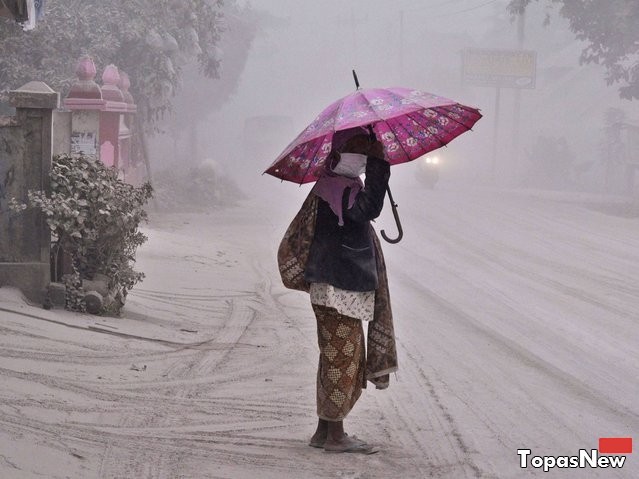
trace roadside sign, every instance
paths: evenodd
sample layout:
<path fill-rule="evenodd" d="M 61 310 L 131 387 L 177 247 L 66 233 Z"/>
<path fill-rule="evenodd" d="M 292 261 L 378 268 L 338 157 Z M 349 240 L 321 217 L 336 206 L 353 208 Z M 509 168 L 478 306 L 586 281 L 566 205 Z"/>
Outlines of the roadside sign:
<path fill-rule="evenodd" d="M 536 76 L 536 52 L 525 50 L 507 50 L 467 48 L 463 52 L 463 80 L 465 84 L 501 88 L 534 89 Z"/>

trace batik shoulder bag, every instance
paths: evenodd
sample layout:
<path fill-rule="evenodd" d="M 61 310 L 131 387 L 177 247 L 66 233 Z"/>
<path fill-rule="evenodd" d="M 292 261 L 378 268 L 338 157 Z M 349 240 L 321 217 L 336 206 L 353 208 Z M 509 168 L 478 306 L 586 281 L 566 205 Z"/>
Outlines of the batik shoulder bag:
<path fill-rule="evenodd" d="M 318 203 L 318 197 L 311 192 L 288 227 L 278 249 L 277 259 L 279 269 L 283 284 L 287 288 L 302 291 L 309 292 L 310 284 L 304 280 L 304 273 L 314 235 Z"/>

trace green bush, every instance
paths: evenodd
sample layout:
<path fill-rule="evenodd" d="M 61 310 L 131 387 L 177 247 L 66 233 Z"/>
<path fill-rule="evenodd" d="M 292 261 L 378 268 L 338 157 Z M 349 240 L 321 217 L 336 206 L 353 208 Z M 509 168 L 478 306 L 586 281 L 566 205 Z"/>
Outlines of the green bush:
<path fill-rule="evenodd" d="M 138 230 L 139 224 L 148 218 L 144 206 L 153 195 L 150 183 L 135 187 L 120 180 L 115 169 L 107 167 L 101 162 L 82 155 L 59 155 L 54 158 L 51 174 L 51 195 L 41 191 L 29 191 L 28 196 L 28 205 L 19 203 L 12 199 L 12 210 L 21 210 L 31 206 L 42 211 L 51 230 L 54 255 L 63 250 L 71 256 L 77 286 L 78 280 L 93 279 L 97 273 L 105 275 L 109 278 L 109 288 L 124 298 L 129 290 L 144 277 L 143 273 L 134 270 L 135 252 L 148 238 Z M 75 296 L 66 302 L 69 309 L 82 310 L 82 303 Z"/>

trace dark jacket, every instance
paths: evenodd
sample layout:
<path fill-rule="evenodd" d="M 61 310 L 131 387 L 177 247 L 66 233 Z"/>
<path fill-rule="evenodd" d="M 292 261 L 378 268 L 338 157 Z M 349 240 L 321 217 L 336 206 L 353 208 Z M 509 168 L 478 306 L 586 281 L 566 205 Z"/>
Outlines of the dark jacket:
<path fill-rule="evenodd" d="M 388 162 L 374 157 L 369 157 L 366 166 L 366 176 L 364 188 L 359 192 L 352 207 L 348 209 L 349 187 L 344 192 L 342 201 L 344 225 L 339 227 L 337 217 L 326 201 L 320 199 L 317 214 L 314 239 L 311 245 L 304 278 L 309 283 L 317 282 L 330 284 L 338 288 L 355 291 L 369 291 L 377 289 L 378 281 L 370 221 L 379 216 L 382 210 L 386 189 L 390 175 L 390 166 Z"/>

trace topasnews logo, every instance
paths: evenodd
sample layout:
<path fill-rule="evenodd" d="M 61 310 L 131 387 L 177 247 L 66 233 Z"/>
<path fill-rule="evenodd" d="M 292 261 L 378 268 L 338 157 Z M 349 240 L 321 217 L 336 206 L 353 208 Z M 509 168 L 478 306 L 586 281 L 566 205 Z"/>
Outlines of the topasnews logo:
<path fill-rule="evenodd" d="M 519 457 L 520 467 L 524 469 L 531 467 L 548 472 L 552 469 L 557 468 L 621 468 L 625 465 L 626 458 L 625 454 L 632 454 L 632 438 L 600 438 L 598 449 L 587 450 L 585 449 L 580 449 L 577 455 L 571 456 L 564 455 L 558 456 L 545 456 L 533 455 L 531 449 L 518 449 L 517 453 Z"/>

